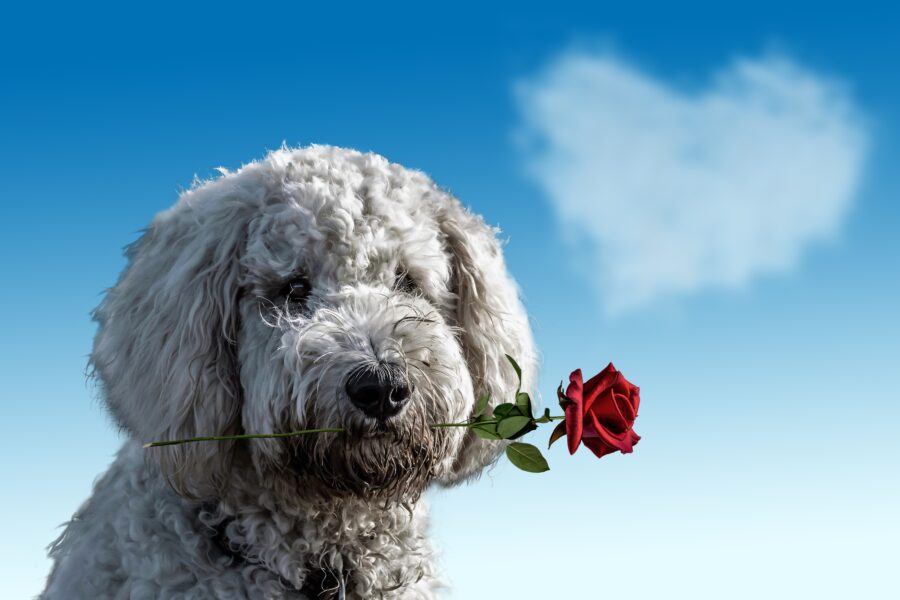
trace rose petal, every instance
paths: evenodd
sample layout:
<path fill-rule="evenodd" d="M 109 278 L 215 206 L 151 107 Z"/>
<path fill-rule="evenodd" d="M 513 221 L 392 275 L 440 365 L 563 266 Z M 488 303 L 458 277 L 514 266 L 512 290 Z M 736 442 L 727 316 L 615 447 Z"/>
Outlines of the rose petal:
<path fill-rule="evenodd" d="M 615 368 L 611 362 L 605 369 L 587 381 L 584 385 L 584 389 L 583 394 L 585 406 L 585 411 L 588 411 L 595 400 L 601 394 L 607 389 L 612 386 L 620 374 Z"/>
<path fill-rule="evenodd" d="M 566 390 L 565 394 L 568 400 L 582 402 L 583 400 L 583 379 L 581 369 L 577 369 L 570 374 L 570 382 Z"/>
<path fill-rule="evenodd" d="M 617 451 L 618 449 L 607 444 L 601 438 L 593 438 L 589 439 L 585 439 L 584 444 L 597 458 L 601 458 L 606 455 Z"/>
<path fill-rule="evenodd" d="M 601 423 L 609 429 L 617 434 L 625 431 L 633 421 L 627 419 L 616 399 L 614 391 L 611 387 L 604 393 L 598 397 L 591 407 L 588 413 L 592 415 Z"/>
<path fill-rule="evenodd" d="M 598 433 L 600 439 L 624 453 L 628 453 L 632 452 L 632 444 L 630 434 L 630 430 L 626 430 L 620 433 L 614 433 L 597 421 L 596 418 L 592 412 L 589 417 L 592 421 L 593 427 Z"/>
<path fill-rule="evenodd" d="M 629 430 L 631 437 L 632 446 L 636 445 L 640 440 L 641 436 L 637 434 L 632 430 Z"/>
<path fill-rule="evenodd" d="M 591 419 L 583 419 L 583 428 L 582 439 L 593 438 L 599 437 L 599 434 L 596 430 L 593 424 Z"/>
<path fill-rule="evenodd" d="M 636 413 L 629 399 L 625 394 L 619 393 L 614 393 L 614 398 L 616 402 L 616 405 L 625 421 L 632 424 L 636 417 Z"/>
<path fill-rule="evenodd" d="M 566 397 L 572 402 L 566 407 L 565 412 L 566 417 L 564 421 L 566 429 L 567 439 L 567 443 L 570 454 L 574 454 L 578 447 L 581 441 L 583 429 L 583 414 L 582 377 L 581 370 L 577 369 L 570 374 L 570 383 L 566 391 Z"/>

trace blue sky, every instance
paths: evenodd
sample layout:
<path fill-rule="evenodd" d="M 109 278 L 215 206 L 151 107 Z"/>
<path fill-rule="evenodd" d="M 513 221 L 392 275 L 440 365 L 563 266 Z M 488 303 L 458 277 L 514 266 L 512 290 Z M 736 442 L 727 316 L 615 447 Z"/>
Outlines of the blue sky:
<path fill-rule="evenodd" d="M 610 8 L 473 5 L 315 8 L 297 6 L 168 8 L 156 5 L 8 7 L 0 25 L 0 164 L 2 304 L 0 362 L 6 430 L 1 442 L 5 541 L 0 546 L 0 585 L 8 598 L 37 594 L 49 567 L 43 548 L 83 500 L 121 442 L 83 375 L 94 329 L 88 315 L 124 264 L 120 250 L 193 179 L 261 157 L 268 147 L 325 143 L 376 151 L 403 165 L 422 169 L 505 232 L 508 264 L 522 288 L 544 359 L 541 390 L 550 403 L 556 383 L 576 367 L 595 372 L 611 360 L 643 389 L 637 431 L 644 437 L 632 455 L 603 458 L 550 451 L 551 472 L 532 477 L 502 464 L 474 485 L 433 493 L 433 531 L 454 598 L 584 596 L 644 598 L 887 597 L 900 593 L 894 562 L 898 549 L 900 386 L 900 204 L 900 132 L 897 15 L 884 8 L 754 3 L 741 9 L 695 4 Z M 588 75 L 565 70 L 580 60 Z"/>

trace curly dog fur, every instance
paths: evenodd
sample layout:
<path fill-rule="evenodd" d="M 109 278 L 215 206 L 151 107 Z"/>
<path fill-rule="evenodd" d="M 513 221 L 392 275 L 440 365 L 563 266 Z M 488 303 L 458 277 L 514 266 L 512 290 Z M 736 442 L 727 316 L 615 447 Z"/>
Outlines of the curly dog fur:
<path fill-rule="evenodd" d="M 496 459 L 503 446 L 481 440 L 464 428 L 429 428 L 432 423 L 466 420 L 482 393 L 499 400 L 515 388 L 515 375 L 503 355 L 514 354 L 523 366 L 526 390 L 534 378 L 536 358 L 528 322 L 493 230 L 425 176 L 374 155 L 321 145 L 295 150 L 285 149 L 185 192 L 172 208 L 160 214 L 127 253 L 128 265 L 95 312 L 98 329 L 90 361 L 107 407 L 130 438 L 50 551 L 55 562 L 42 598 L 267 598 L 434 598 L 441 588 L 427 536 L 427 508 L 420 496 L 431 483 L 450 485 L 471 478 Z M 349 389 L 353 375 L 387 370 L 403 384 L 404 396 L 390 414 L 371 416 Z M 275 439 L 200 443 L 143 449 L 140 442 L 210 435 L 281 432 L 339 426 L 347 432 Z"/>

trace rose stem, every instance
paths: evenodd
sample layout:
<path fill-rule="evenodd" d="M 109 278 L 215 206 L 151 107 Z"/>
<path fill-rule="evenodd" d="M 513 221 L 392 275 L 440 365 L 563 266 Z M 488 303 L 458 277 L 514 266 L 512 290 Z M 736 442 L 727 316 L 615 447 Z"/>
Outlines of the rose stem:
<path fill-rule="evenodd" d="M 199 437 L 175 440 L 145 443 L 142 447 L 147 448 L 198 442 L 205 441 L 225 441 L 249 439 L 261 439 L 291 437 L 296 436 L 316 433 L 337 432 L 343 432 L 344 428 L 322 428 L 318 429 L 303 430 L 283 433 L 263 434 L 245 434 L 226 436 L 215 436 Z M 466 427 L 470 427 L 477 424 L 495 424 L 499 422 L 498 420 L 488 420 L 477 423 L 466 422 L 460 423 L 440 423 L 431 425 L 431 428 Z M 549 416 L 550 421 L 565 419 L 566 416 Z"/>
<path fill-rule="evenodd" d="M 153 442 L 144 444 L 143 448 L 155 447 L 205 441 L 222 441 L 248 439 L 273 438 L 289 437 L 314 433 L 337 432 L 344 432 L 343 428 L 322 428 L 318 429 L 314 429 L 283 433 L 263 434 L 246 434 L 226 436 L 216 436 L 200 437 L 177 440 Z"/>
<path fill-rule="evenodd" d="M 487 420 L 478 422 L 448 423 L 439 423 L 431 425 L 431 428 L 456 427 L 470 427 L 474 425 L 489 424 L 495 424 L 500 421 L 495 419 L 493 420 Z M 551 421 L 565 419 L 564 415 L 562 416 L 551 416 L 547 418 Z M 538 421 L 538 419 L 534 419 L 534 421 Z"/>

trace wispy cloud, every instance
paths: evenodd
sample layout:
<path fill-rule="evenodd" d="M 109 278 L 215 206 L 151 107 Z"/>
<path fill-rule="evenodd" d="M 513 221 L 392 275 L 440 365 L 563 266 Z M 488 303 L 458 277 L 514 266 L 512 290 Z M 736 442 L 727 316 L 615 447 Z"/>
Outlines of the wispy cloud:
<path fill-rule="evenodd" d="M 643 307 L 662 297 L 678 295 L 710 287 L 739 287 L 758 273 L 790 269 L 812 241 L 829 237 L 838 229 L 854 198 L 868 141 L 859 112 L 838 82 L 825 78 L 783 56 L 736 60 L 716 75 L 705 90 L 680 91 L 609 54 L 568 53 L 534 77 L 517 85 L 529 169 L 554 205 L 566 234 L 588 244 L 586 258 L 605 308 L 612 313 Z"/>

